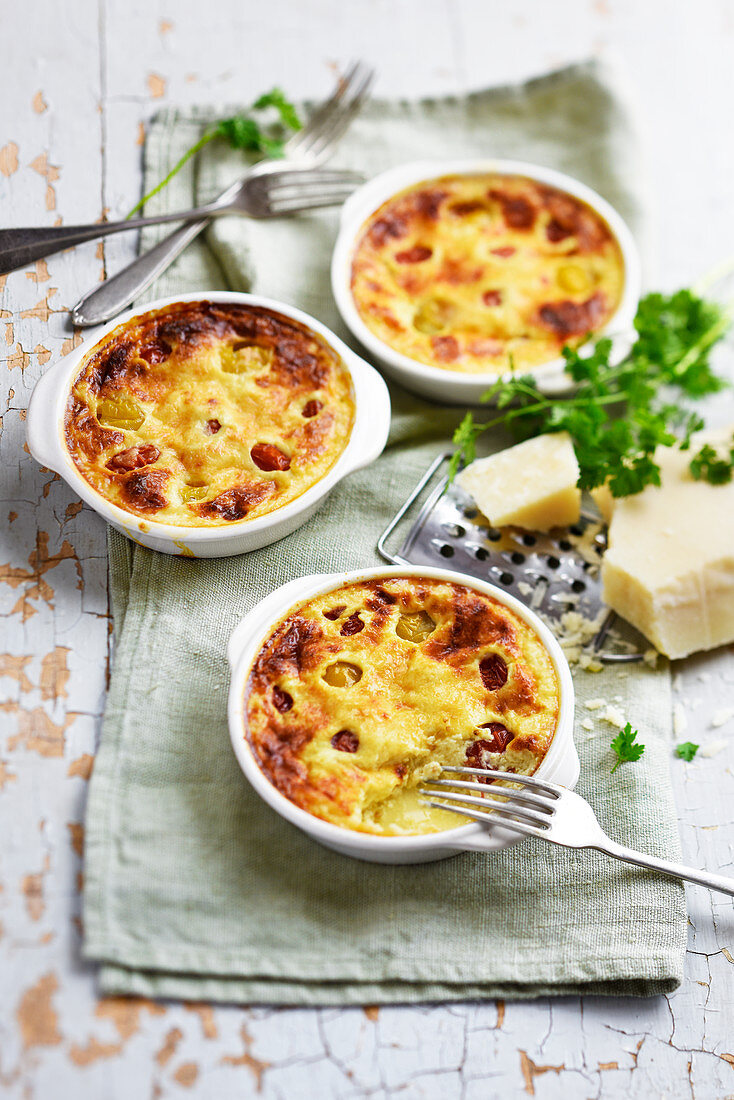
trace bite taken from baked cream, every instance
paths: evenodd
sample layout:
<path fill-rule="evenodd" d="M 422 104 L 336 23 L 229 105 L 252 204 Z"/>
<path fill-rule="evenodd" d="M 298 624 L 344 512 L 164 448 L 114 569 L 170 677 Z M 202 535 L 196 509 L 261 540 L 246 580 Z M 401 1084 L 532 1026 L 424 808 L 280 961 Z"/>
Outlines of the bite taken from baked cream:
<path fill-rule="evenodd" d="M 244 700 L 247 734 L 254 756 L 269 782 L 295 805 L 335 825 L 377 835 L 413 835 L 455 828 L 463 823 L 454 813 L 428 807 L 417 789 L 421 782 L 438 776 L 442 765 L 466 765 L 528 775 L 535 772 L 553 740 L 560 708 L 559 685 L 553 661 L 536 631 L 507 605 L 471 587 L 434 578 L 393 576 L 351 583 L 310 599 L 291 611 L 272 631 L 253 662 Z"/>

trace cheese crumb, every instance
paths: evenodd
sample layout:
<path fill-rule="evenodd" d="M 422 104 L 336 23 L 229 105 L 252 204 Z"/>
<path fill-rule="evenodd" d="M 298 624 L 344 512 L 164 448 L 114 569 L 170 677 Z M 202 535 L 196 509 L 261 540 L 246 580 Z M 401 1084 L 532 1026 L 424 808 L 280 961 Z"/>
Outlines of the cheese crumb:
<path fill-rule="evenodd" d="M 724 725 L 734 717 L 734 707 L 718 709 L 712 716 L 710 724 L 712 728 L 718 728 Z"/>
<path fill-rule="evenodd" d="M 684 710 L 682 704 L 678 702 L 674 704 L 673 713 L 673 732 L 676 737 L 682 737 L 686 732 L 688 728 L 688 721 Z"/>
<path fill-rule="evenodd" d="M 585 655 L 584 650 L 588 643 L 596 637 L 608 613 L 607 609 L 602 607 L 596 617 L 592 620 L 587 618 L 576 610 L 568 610 L 563 613 L 560 620 L 552 619 L 539 611 L 540 616 L 556 637 L 566 657 L 570 664 L 580 664 Z M 590 662 L 594 662 L 594 656 L 588 655 Z M 589 671 L 597 671 L 593 667 Z"/>
<path fill-rule="evenodd" d="M 608 705 L 604 713 L 601 715 L 601 719 L 619 728 L 625 727 L 626 719 L 619 708 L 612 705 Z"/>
<path fill-rule="evenodd" d="M 725 741 L 721 740 L 717 741 L 711 742 L 699 750 L 699 754 L 704 757 L 713 757 L 726 748 L 728 743 Z"/>
<path fill-rule="evenodd" d="M 597 710 L 603 707 L 607 706 L 607 701 L 602 698 L 593 698 L 595 699 L 586 700 L 584 704 L 587 709 L 592 710 Z"/>
<path fill-rule="evenodd" d="M 594 727 L 593 719 L 587 718 L 581 722 L 582 727 L 586 730 L 592 730 Z"/>

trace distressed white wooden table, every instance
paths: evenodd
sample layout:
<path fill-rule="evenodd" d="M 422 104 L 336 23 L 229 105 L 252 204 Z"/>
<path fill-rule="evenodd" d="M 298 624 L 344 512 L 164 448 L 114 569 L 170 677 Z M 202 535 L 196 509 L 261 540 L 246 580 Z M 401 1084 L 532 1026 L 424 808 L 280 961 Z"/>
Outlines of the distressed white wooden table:
<path fill-rule="evenodd" d="M 523 1004 L 305 1011 L 153 1003 L 96 996 L 93 970 L 79 960 L 84 800 L 104 703 L 110 639 L 104 526 L 52 473 L 38 468 L 24 449 L 24 412 L 33 384 L 47 363 L 69 352 L 80 339 L 70 328 L 66 312 L 82 292 L 133 255 L 135 241 L 128 234 L 51 258 L 0 281 L 0 340 L 4 403 L 0 441 L 2 504 L 0 687 L 0 1094 L 14 1098 L 231 1097 L 467 1097 L 722 1097 L 734 1095 L 734 911 L 730 900 L 690 888 L 690 942 L 685 983 L 675 995 L 651 1000 L 563 999 Z M 728 0 L 569 0 L 553 4 L 498 0 L 271 0 L 265 5 L 246 0 L 74 0 L 73 4 L 18 4 L 0 0 L 5 48 L 0 76 L 0 207 L 3 225 L 74 223 L 126 212 L 138 197 L 144 121 L 161 105 L 246 101 L 278 81 L 293 95 L 325 94 L 337 63 L 361 55 L 379 66 L 383 94 L 447 93 L 520 77 L 600 52 L 621 55 L 638 99 L 658 217 L 658 283 L 665 288 L 686 283 L 734 248 L 734 145 L 731 138 L 734 9 Z M 685 852 L 690 861 L 734 873 L 731 807 L 734 718 L 734 657 L 731 649 L 686 661 L 676 672 L 678 740 L 690 738 L 715 751 L 689 765 L 671 758 Z M 718 402 L 714 417 L 734 419 L 734 405 Z"/>

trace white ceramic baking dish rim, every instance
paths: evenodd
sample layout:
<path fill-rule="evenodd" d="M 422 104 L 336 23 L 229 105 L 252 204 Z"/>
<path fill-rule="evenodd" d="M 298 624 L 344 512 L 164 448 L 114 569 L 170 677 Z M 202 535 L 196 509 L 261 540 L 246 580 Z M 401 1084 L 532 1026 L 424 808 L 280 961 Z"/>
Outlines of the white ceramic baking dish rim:
<path fill-rule="evenodd" d="M 331 271 L 332 292 L 343 321 L 363 346 L 383 364 L 392 377 L 425 393 L 441 394 L 445 400 L 456 404 L 477 402 L 483 393 L 500 378 L 509 379 L 512 373 L 463 374 L 423 364 L 391 348 L 370 330 L 357 311 L 351 291 L 351 263 L 359 233 L 366 220 L 389 198 L 414 184 L 450 175 L 471 175 L 494 172 L 511 175 L 522 175 L 558 188 L 579 198 L 602 216 L 618 241 L 625 266 L 625 280 L 621 303 L 605 327 L 594 336 L 608 335 L 616 341 L 615 353 L 621 357 L 628 348 L 641 288 L 641 269 L 638 251 L 630 230 L 613 206 L 586 184 L 558 170 L 513 159 L 473 158 L 416 161 L 387 170 L 361 186 L 347 200 L 341 210 L 339 232 L 332 256 Z M 540 389 L 549 394 L 566 391 L 572 386 L 564 372 L 564 359 L 557 358 L 523 372 L 534 376 Z"/>
<path fill-rule="evenodd" d="M 383 450 L 389 433 L 391 410 L 388 390 L 379 373 L 322 323 L 301 310 L 265 296 L 229 291 L 205 292 L 199 291 L 159 298 L 129 310 L 103 326 L 94 329 L 74 353 L 56 363 L 43 374 L 34 388 L 28 408 L 26 426 L 28 447 L 35 460 L 57 473 L 104 519 L 136 541 L 142 536 L 171 545 L 171 552 L 180 552 L 182 546 L 209 546 L 233 541 L 236 536 L 255 536 L 288 525 L 288 533 L 298 525 L 297 518 L 304 512 L 304 523 L 321 501 L 342 478 L 374 461 Z M 74 463 L 66 446 L 64 435 L 64 418 L 69 392 L 84 358 L 107 334 L 135 317 L 177 303 L 190 301 L 243 304 L 270 309 L 302 323 L 321 336 L 340 356 L 349 372 L 354 390 L 355 416 L 348 443 L 334 465 L 319 481 L 290 503 L 264 516 L 213 527 L 191 527 L 141 519 L 105 499 L 83 476 Z M 259 547 L 284 536 L 276 533 L 271 540 L 260 541 Z"/>
<path fill-rule="evenodd" d="M 406 837 L 382 837 L 350 830 L 327 822 L 298 807 L 276 789 L 261 770 L 248 741 L 244 709 L 246 689 L 252 666 L 262 646 L 277 625 L 294 607 L 311 598 L 353 582 L 390 577 L 426 577 L 458 583 L 492 597 L 512 610 L 534 629 L 550 654 L 559 681 L 560 705 L 557 727 L 551 745 L 536 772 L 537 776 L 573 788 L 579 777 L 579 761 L 573 738 L 574 712 L 574 687 L 569 667 L 560 645 L 549 629 L 533 611 L 509 594 L 492 585 L 454 571 L 431 567 L 378 566 L 349 572 L 312 575 L 295 579 L 279 587 L 248 613 L 235 628 L 228 642 L 228 657 L 231 673 L 228 701 L 228 724 L 234 753 L 244 774 L 257 793 L 281 816 L 324 845 L 357 858 L 383 863 L 409 863 L 444 858 L 463 850 L 492 851 L 508 847 L 524 839 L 506 830 L 496 829 L 490 832 L 477 822 L 440 833 Z"/>

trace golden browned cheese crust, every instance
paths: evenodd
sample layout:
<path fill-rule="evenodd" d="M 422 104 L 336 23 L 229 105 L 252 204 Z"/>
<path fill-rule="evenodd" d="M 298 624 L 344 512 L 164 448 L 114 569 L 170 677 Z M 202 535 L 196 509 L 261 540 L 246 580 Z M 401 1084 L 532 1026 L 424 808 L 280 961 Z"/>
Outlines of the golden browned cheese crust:
<path fill-rule="evenodd" d="M 321 479 L 335 463 L 349 439 L 354 416 L 351 379 L 339 356 L 321 337 L 291 318 L 261 307 L 200 301 L 175 304 L 141 315 L 115 329 L 87 355 L 71 389 L 65 419 L 65 440 L 73 461 L 89 483 L 106 499 L 141 519 L 194 527 L 221 525 L 266 515 L 294 500 Z"/>
<path fill-rule="evenodd" d="M 452 813 L 422 806 L 417 784 L 437 775 L 441 764 L 460 764 L 532 775 L 543 758 L 554 736 L 559 712 L 559 689 L 552 659 L 534 630 L 505 606 L 471 588 L 427 578 L 393 577 L 351 584 L 308 601 L 291 612 L 270 635 L 253 664 L 244 704 L 249 740 L 260 766 L 271 783 L 297 806 L 329 822 L 360 831 L 385 835 L 429 833 L 464 824 Z"/>
<path fill-rule="evenodd" d="M 524 177 L 494 174 L 445 177 L 420 183 L 385 202 L 365 223 L 357 243 L 352 264 L 351 291 L 360 317 L 374 335 L 395 350 L 426 365 L 464 373 L 486 373 L 535 367 L 558 357 L 564 345 L 574 346 L 607 323 L 620 303 L 624 282 L 624 263 L 618 242 L 601 216 L 573 195 Z"/>

